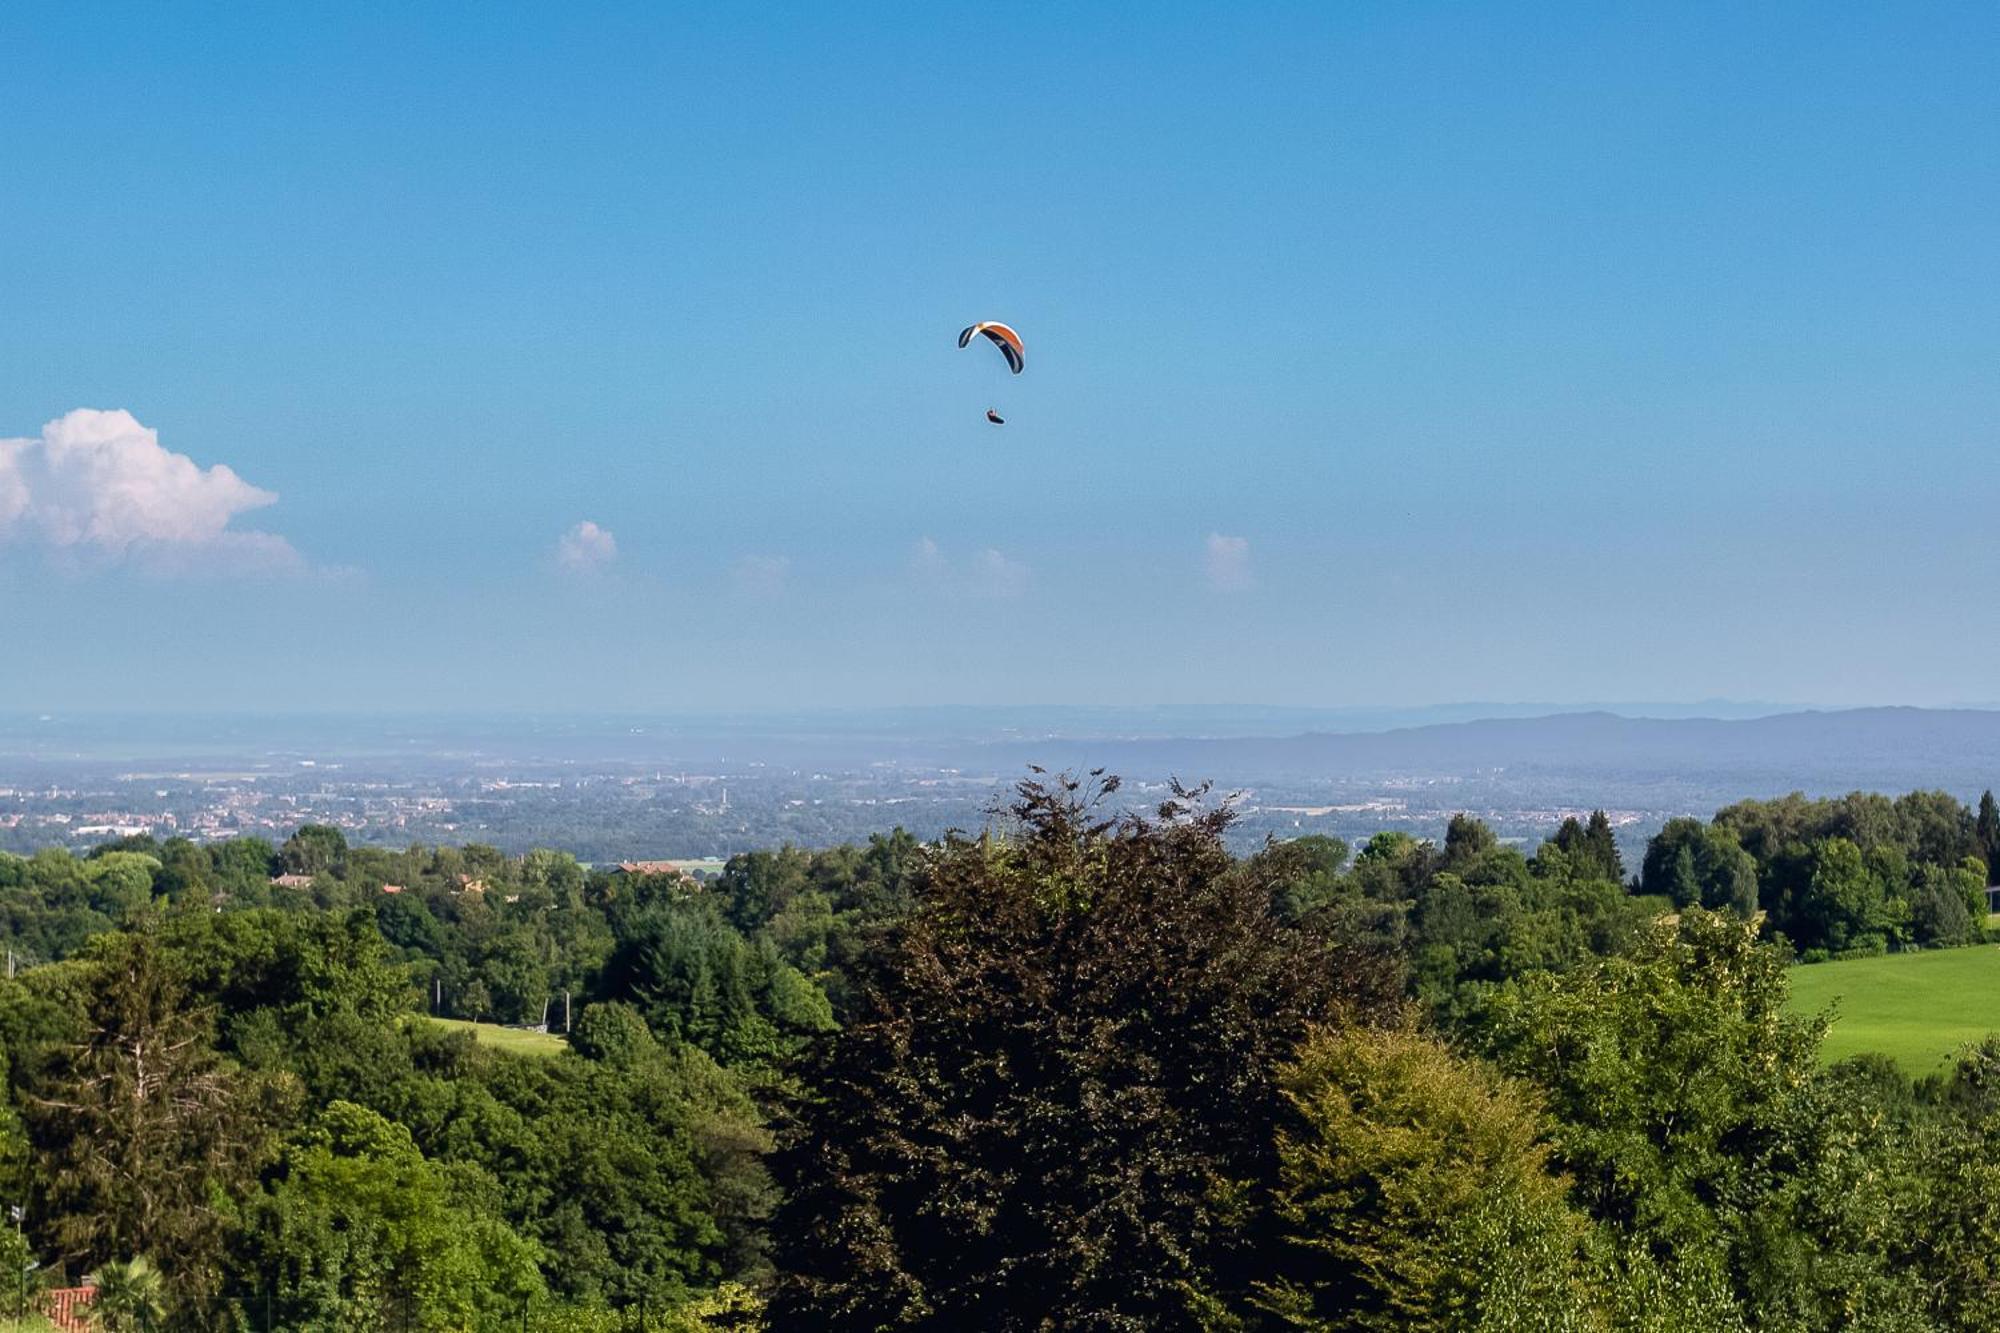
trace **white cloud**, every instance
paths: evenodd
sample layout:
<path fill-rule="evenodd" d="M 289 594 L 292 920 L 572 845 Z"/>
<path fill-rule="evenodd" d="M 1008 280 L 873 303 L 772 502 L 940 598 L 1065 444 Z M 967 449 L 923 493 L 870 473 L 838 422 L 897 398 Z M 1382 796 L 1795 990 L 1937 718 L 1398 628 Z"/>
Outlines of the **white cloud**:
<path fill-rule="evenodd" d="M 602 568 L 616 559 L 617 543 L 613 534 L 593 521 L 582 520 L 562 534 L 556 545 L 556 560 L 562 568 L 576 572 L 591 572 Z"/>
<path fill-rule="evenodd" d="M 1210 587 L 1220 591 L 1239 591 L 1251 587 L 1254 581 L 1250 565 L 1250 545 L 1247 538 L 1210 533 L 1205 542 L 1205 568 L 1207 581 Z"/>
<path fill-rule="evenodd" d="M 1016 598 L 1026 593 L 1031 577 L 1029 565 L 992 548 L 981 551 L 963 569 L 931 538 L 927 536 L 920 539 L 913 548 L 910 560 L 910 572 L 921 583 L 942 591 L 994 598 Z"/>
<path fill-rule="evenodd" d="M 738 560 L 732 570 L 732 579 L 739 591 L 758 596 L 776 596 L 784 592 L 791 561 L 787 556 L 751 554 Z"/>
<path fill-rule="evenodd" d="M 923 536 L 916 544 L 912 551 L 910 562 L 911 572 L 924 582 L 941 585 L 947 582 L 949 577 L 949 565 L 938 543 L 928 536 Z"/>
<path fill-rule="evenodd" d="M 159 572 L 278 572 L 303 569 L 303 561 L 285 538 L 266 532 L 228 528 L 235 515 L 275 503 L 277 494 L 249 484 L 223 463 L 204 468 L 187 456 L 161 447 L 157 431 L 144 427 L 129 412 L 76 409 L 45 425 L 39 437 L 0 439 L 0 540 L 23 540 L 60 553 L 112 561 L 131 559 Z"/>
<path fill-rule="evenodd" d="M 997 550 L 989 548 L 981 552 L 974 562 L 972 583 L 975 590 L 988 596 L 1007 598 L 1020 597 L 1027 589 L 1031 572 L 1026 564 L 1005 555 Z"/>

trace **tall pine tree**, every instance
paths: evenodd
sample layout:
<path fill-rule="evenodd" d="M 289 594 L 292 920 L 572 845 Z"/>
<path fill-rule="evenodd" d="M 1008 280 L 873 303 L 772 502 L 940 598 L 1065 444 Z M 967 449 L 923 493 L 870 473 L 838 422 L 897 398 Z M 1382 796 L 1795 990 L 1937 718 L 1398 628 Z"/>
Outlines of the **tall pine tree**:
<path fill-rule="evenodd" d="M 73 1272 L 145 1256 L 161 1267 L 180 1312 L 192 1326 L 221 1281 L 220 1260 L 228 1224 L 226 1202 L 254 1188 L 257 1169 L 273 1142 L 257 1096 L 260 1086 L 222 1064 L 213 1047 L 210 1014 L 194 1006 L 171 955 L 148 935 L 115 935 L 96 941 L 81 1038 L 58 1054 L 27 1108 L 42 1192 L 38 1209 Z"/>
<path fill-rule="evenodd" d="M 1584 842 L 1593 865 L 1598 871 L 1601 877 L 1616 882 L 1623 882 L 1625 870 L 1612 827 L 1605 810 L 1597 809 L 1592 811 L 1585 829 Z"/>
<path fill-rule="evenodd" d="M 2000 803 L 1996 803 L 1993 792 L 1989 789 L 1983 793 L 1978 806 L 1975 829 L 1981 857 L 1986 861 L 1988 884 L 1993 883 L 2000 875 Z"/>

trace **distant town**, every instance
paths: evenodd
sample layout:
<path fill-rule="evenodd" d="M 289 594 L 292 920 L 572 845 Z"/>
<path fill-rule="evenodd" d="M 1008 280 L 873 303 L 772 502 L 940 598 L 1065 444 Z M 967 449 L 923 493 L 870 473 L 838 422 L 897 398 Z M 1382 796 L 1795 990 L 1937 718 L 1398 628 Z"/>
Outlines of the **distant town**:
<path fill-rule="evenodd" d="M 599 865 L 629 860 L 714 858 L 782 844 L 821 848 L 901 827 L 921 838 L 985 827 L 1017 782 L 1037 768 L 1080 772 L 1101 766 L 1125 780 L 1114 801 L 1145 810 L 1169 795 L 1173 781 L 1212 782 L 1211 799 L 1228 800 L 1238 816 L 1229 836 L 1239 853 L 1270 839 L 1324 833 L 1355 843 L 1386 829 L 1439 839 L 1454 812 L 1476 815 L 1503 841 L 1532 847 L 1568 818 L 1602 808 L 1628 860 L 1670 819 L 1796 790 L 1819 796 L 1938 787 L 1969 803 L 1996 781 L 2000 711 L 1868 709 L 1728 718 L 1632 718 L 1599 711 L 1407 725 L 1381 730 L 1289 732 L 1289 727 L 1332 719 L 1074 710 L 1042 721 L 1013 710 L 708 719 L 230 718 L 0 717 L 0 851 L 88 847 L 139 833 L 206 843 L 252 835 L 279 841 L 304 823 L 331 825 L 362 845 L 485 844 L 512 855 L 547 846 Z"/>
<path fill-rule="evenodd" d="M 485 843 L 514 854 L 539 846 L 559 846 L 594 864 L 652 858 L 706 859 L 781 843 L 820 847 L 900 826 L 924 838 L 983 827 L 1013 775 L 879 766 L 843 772 L 750 767 L 733 773 L 580 771 L 563 774 L 423 776 L 299 760 L 287 770 L 173 768 L 94 772 L 87 766 L 36 781 L 0 785 L 0 849 L 24 854 L 49 845 L 80 849 L 128 836 L 181 837 L 204 843 L 251 835 L 279 841 L 304 823 L 332 825 L 358 843 L 397 847 L 415 843 Z M 1507 839 L 1536 842 L 1570 816 L 1589 812 L 1573 804 L 1525 800 L 1488 782 L 1433 777 L 1383 780 L 1288 781 L 1226 790 L 1239 815 L 1234 839 L 1244 845 L 1311 832 L 1358 838 L 1389 828 L 1434 837 L 1459 809 L 1473 809 Z M 1633 808 L 1608 811 L 1614 826 L 1635 848 L 1679 808 Z M 1142 807 L 1167 795 L 1166 782 L 1130 782 L 1120 795 Z"/>

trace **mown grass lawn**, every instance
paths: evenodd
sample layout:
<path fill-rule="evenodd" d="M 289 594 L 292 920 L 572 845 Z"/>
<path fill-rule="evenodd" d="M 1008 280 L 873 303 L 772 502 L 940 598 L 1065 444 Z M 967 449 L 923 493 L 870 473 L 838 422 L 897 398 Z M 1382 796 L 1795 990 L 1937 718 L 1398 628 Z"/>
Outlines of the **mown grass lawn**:
<path fill-rule="evenodd" d="M 551 1056 L 568 1049 L 567 1043 L 561 1036 L 461 1020 L 430 1017 L 427 1021 L 446 1028 L 471 1031 L 478 1042 L 512 1053 L 542 1057 Z"/>
<path fill-rule="evenodd" d="M 1791 1008 L 1806 1015 L 1833 1009 L 1833 1022 L 1821 1051 L 1828 1063 L 1867 1051 L 1890 1056 L 1912 1077 L 1934 1072 L 1967 1044 L 2000 1030 L 2000 946 L 1988 945 L 1799 965 L 1791 970 Z"/>

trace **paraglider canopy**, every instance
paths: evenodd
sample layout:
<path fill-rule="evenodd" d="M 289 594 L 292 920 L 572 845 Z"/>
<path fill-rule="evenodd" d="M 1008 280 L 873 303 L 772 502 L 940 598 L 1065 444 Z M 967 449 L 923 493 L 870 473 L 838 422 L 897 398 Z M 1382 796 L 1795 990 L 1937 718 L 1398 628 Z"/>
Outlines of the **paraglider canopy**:
<path fill-rule="evenodd" d="M 1003 353 L 1012 372 L 1016 374 L 1021 373 L 1024 367 L 1025 350 L 1023 342 L 1015 331 L 1005 324 L 989 321 L 983 321 L 967 328 L 960 335 L 958 345 L 962 349 L 969 345 L 975 336 L 983 336 L 993 342 Z"/>

